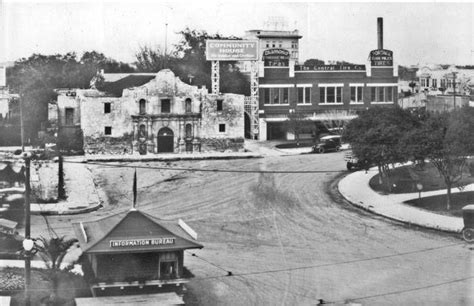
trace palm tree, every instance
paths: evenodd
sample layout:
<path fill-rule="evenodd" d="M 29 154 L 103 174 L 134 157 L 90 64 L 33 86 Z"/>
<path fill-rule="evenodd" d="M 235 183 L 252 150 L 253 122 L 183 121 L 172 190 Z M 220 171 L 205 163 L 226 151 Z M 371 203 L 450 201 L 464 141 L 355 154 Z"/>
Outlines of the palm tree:
<path fill-rule="evenodd" d="M 65 236 L 60 237 L 55 237 L 48 239 L 41 237 L 36 240 L 36 247 L 40 256 L 48 269 L 42 274 L 51 282 L 52 291 L 47 302 L 49 304 L 53 305 L 58 304 L 58 289 L 60 280 L 61 268 L 64 258 L 70 247 L 74 245 L 77 241 L 77 239 L 66 239 Z M 65 271 L 72 269 L 72 264 L 64 269 Z"/>

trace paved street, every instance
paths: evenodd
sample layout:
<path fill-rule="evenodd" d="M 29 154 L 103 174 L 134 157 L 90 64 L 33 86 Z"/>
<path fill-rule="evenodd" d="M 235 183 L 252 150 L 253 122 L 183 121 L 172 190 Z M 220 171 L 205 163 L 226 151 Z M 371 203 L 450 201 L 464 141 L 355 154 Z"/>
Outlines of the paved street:
<path fill-rule="evenodd" d="M 163 219 L 183 218 L 198 234 L 198 239 L 205 249 L 193 251 L 198 257 L 191 256 L 191 252 L 186 253 L 185 264 L 195 277 L 188 285 L 187 303 L 191 305 L 316 305 L 318 299 L 340 303 L 351 301 L 365 305 L 466 305 L 474 303 L 473 289 L 473 251 L 458 237 L 433 231 L 421 230 L 389 221 L 353 208 L 338 196 L 331 195 L 336 187 L 335 178 L 346 171 L 342 152 L 319 155 L 269 156 L 262 159 L 189 161 L 162 163 L 158 162 L 119 164 L 131 166 L 170 167 L 209 169 L 300 171 L 321 171 L 316 173 L 247 173 L 171 171 L 138 168 L 138 207 Z M 105 189 L 108 203 L 99 211 L 85 215 L 47 217 L 57 234 L 72 234 L 71 221 L 101 216 L 117 209 L 128 209 L 132 202 L 132 186 L 133 168 L 116 168 L 97 166 L 93 170 L 97 184 Z M 33 216 L 33 233 L 46 233 L 46 228 L 43 216 Z M 226 276 L 230 270 L 233 276 Z"/>

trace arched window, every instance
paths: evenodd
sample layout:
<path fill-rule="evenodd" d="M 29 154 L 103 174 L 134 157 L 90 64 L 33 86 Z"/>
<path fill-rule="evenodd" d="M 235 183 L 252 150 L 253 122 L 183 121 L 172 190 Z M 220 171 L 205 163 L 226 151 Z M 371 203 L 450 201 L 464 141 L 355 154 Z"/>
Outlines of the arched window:
<path fill-rule="evenodd" d="M 141 99 L 140 101 L 139 99 L 139 114 L 146 114 L 146 101 L 145 99 Z"/>
<path fill-rule="evenodd" d="M 191 113 L 192 111 L 192 102 L 190 98 L 187 98 L 185 101 L 185 112 L 187 113 Z"/>
<path fill-rule="evenodd" d="M 192 124 L 188 124 L 190 123 L 186 124 L 185 131 L 185 137 L 187 138 L 191 138 L 193 137 L 192 128 Z"/>

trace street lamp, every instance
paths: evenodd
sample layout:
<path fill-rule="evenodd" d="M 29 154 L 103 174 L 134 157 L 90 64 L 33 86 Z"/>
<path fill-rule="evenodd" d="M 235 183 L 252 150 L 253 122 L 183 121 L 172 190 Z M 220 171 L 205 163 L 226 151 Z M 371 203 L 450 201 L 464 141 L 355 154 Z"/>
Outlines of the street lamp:
<path fill-rule="evenodd" d="M 24 199 L 25 221 L 25 238 L 22 243 L 24 251 L 23 254 L 25 262 L 25 305 L 29 306 L 30 304 L 29 288 L 31 283 L 31 258 L 34 254 L 34 242 L 30 236 L 30 193 L 30 169 L 31 153 L 25 151 L 22 156 L 25 162 L 25 195 Z"/>

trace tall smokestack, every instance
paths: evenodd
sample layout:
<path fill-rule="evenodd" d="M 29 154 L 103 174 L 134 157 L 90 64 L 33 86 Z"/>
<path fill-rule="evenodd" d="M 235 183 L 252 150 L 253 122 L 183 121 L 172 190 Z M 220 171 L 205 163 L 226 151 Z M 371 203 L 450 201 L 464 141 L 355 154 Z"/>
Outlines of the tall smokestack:
<path fill-rule="evenodd" d="M 377 31 L 378 45 L 378 49 L 383 49 L 383 19 L 382 17 L 378 17 L 377 20 Z"/>

